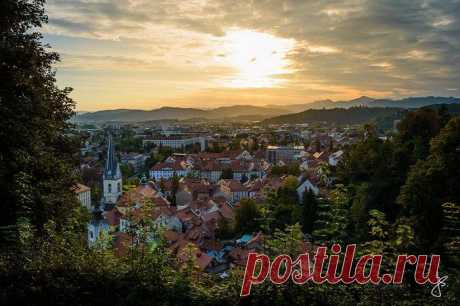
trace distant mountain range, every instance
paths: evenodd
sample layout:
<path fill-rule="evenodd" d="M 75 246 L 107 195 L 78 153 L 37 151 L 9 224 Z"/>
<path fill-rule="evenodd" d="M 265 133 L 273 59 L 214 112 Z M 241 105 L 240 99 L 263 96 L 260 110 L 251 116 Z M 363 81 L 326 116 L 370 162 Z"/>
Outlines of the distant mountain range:
<path fill-rule="evenodd" d="M 375 99 L 367 96 L 363 96 L 358 98 L 346 101 L 321 100 L 305 104 L 297 104 L 284 106 L 282 107 L 292 112 L 300 112 L 309 109 L 322 109 L 343 108 L 347 108 L 359 106 L 376 107 L 387 107 L 410 108 L 417 108 L 430 105 L 441 104 L 447 104 L 460 103 L 460 98 L 450 97 L 435 97 L 431 96 L 425 97 L 411 97 L 397 100 L 387 99 Z M 276 107 L 275 105 L 271 105 L 271 107 Z"/>
<path fill-rule="evenodd" d="M 344 108 L 320 109 L 309 109 L 305 111 L 296 113 L 282 115 L 264 120 L 261 124 L 286 124 L 284 123 L 294 124 L 320 122 L 325 122 L 339 124 L 360 124 L 375 121 L 373 122 L 391 121 L 391 123 L 395 120 L 403 118 L 406 113 L 410 110 L 409 108 L 393 107 L 366 107 L 354 106 L 356 107 Z M 452 103 L 448 104 L 435 104 L 423 106 L 424 107 L 437 109 L 443 107 L 452 115 L 456 115 L 460 114 L 460 103 Z"/>
<path fill-rule="evenodd" d="M 281 105 L 254 106 L 248 105 L 236 105 L 211 109 L 168 107 L 164 107 L 152 110 L 137 110 L 125 109 L 107 110 L 77 114 L 74 120 L 81 122 L 106 122 L 110 121 L 133 122 L 176 119 L 181 120 L 194 119 L 192 118 L 213 120 L 224 119 L 231 119 L 262 120 L 282 115 L 300 112 L 310 109 L 323 109 L 346 108 L 359 106 L 363 106 L 372 108 L 377 107 L 381 108 L 385 107 L 396 108 L 417 108 L 430 105 L 443 104 L 460 104 L 460 98 L 450 97 L 411 97 L 398 100 L 384 99 L 375 99 L 364 96 L 359 98 L 347 101 L 341 101 L 323 100 L 305 104 Z"/>
<path fill-rule="evenodd" d="M 88 112 L 77 116 L 75 121 L 88 122 L 121 121 L 126 122 L 162 120 L 171 119 L 186 120 L 196 118 L 202 119 L 247 118 L 254 120 L 261 120 L 290 112 L 287 110 L 276 108 L 245 105 L 234 105 L 236 106 L 221 107 L 208 110 L 193 108 L 165 107 L 148 111 L 144 110 L 132 110 L 124 109 L 108 110 L 93 112 Z"/>

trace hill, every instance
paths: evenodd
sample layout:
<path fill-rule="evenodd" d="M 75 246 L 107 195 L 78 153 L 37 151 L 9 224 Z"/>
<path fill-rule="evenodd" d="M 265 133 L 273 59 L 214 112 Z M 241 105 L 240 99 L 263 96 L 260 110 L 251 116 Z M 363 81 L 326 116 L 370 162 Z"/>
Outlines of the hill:
<path fill-rule="evenodd" d="M 167 119 L 186 119 L 205 116 L 206 111 L 200 109 L 188 108 L 184 108 L 164 107 L 158 109 L 149 111 L 143 110 L 118 109 L 114 110 L 107 110 L 87 113 L 77 116 L 76 120 L 81 122 L 88 121 L 96 122 L 99 121 L 145 121 Z"/>
<path fill-rule="evenodd" d="M 276 108 L 262 107 L 246 105 L 236 105 L 234 106 L 223 107 L 207 110 L 195 108 L 164 107 L 148 111 L 144 110 L 130 110 L 126 109 L 108 110 L 94 112 L 77 115 L 75 120 L 79 122 L 101 122 L 112 121 L 135 122 L 172 119 L 185 120 L 195 118 L 211 119 L 238 118 L 246 118 L 253 117 L 261 120 L 282 114 L 288 113 L 288 111 Z"/>
<path fill-rule="evenodd" d="M 379 122 L 386 122 L 386 125 L 391 124 L 395 120 L 400 119 L 411 109 L 396 107 L 375 107 L 355 106 L 357 107 L 345 108 L 323 109 L 311 109 L 301 112 L 292 114 L 288 114 L 264 120 L 263 124 L 303 123 L 318 122 L 324 122 L 340 124 L 360 124 L 372 121 Z M 450 114 L 454 116 L 460 114 L 460 104 L 453 103 L 451 104 L 438 104 L 423 106 L 424 107 L 438 109 L 444 106 Z"/>
<path fill-rule="evenodd" d="M 266 124 L 276 124 L 291 123 L 296 124 L 303 123 L 322 122 L 335 123 L 339 125 L 346 124 L 360 124 L 375 120 L 380 117 L 392 116 L 404 110 L 400 108 L 380 108 L 358 107 L 353 107 L 347 109 L 343 108 L 325 109 L 312 109 L 298 113 L 279 116 L 265 120 L 261 123 Z"/>
<path fill-rule="evenodd" d="M 409 108 L 417 108 L 425 106 L 440 104 L 460 104 L 460 98 L 450 97 L 434 97 L 430 96 L 426 97 L 411 97 L 397 100 L 387 99 L 375 99 L 367 96 L 363 96 L 358 98 L 346 101 L 319 100 L 311 103 L 288 105 L 284 107 L 293 112 L 300 112 L 309 109 L 322 109 L 345 108 L 360 106 L 373 107 L 386 107 Z"/>
<path fill-rule="evenodd" d="M 174 119 L 175 120 L 186 120 L 196 118 L 214 120 L 227 119 L 238 120 L 241 118 L 255 120 L 262 120 L 287 114 L 301 112 L 310 109 L 346 109 L 354 107 L 364 106 L 368 108 L 403 108 L 408 109 L 440 104 L 456 104 L 460 105 L 460 98 L 448 97 L 414 97 L 397 100 L 383 99 L 375 99 L 364 96 L 353 100 L 343 101 L 322 100 L 307 104 L 281 105 L 256 106 L 248 105 L 237 105 L 207 109 L 194 108 L 166 107 L 150 110 L 138 110 L 126 109 L 106 110 L 94 112 L 89 112 L 77 114 L 73 121 L 82 122 L 106 122 L 110 121 L 127 122 L 136 122 Z"/>

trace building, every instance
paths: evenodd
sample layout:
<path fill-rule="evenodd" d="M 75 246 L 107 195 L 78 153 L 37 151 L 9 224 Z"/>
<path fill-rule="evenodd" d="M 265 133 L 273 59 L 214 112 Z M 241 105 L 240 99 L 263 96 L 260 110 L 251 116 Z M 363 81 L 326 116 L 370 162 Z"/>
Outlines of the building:
<path fill-rule="evenodd" d="M 319 193 L 319 188 L 312 183 L 309 179 L 307 179 L 301 183 L 296 189 L 297 194 L 300 201 L 301 203 L 303 200 L 303 195 L 306 191 L 310 190 L 311 191 L 316 195 L 320 194 Z"/>
<path fill-rule="evenodd" d="M 173 135 L 171 136 L 162 136 L 151 139 L 144 139 L 143 144 L 144 146 L 148 144 L 154 144 L 160 146 L 168 147 L 176 149 L 184 149 L 189 146 L 199 143 L 201 151 L 205 151 L 208 145 L 208 142 L 206 138 L 201 136 L 185 135 Z"/>
<path fill-rule="evenodd" d="M 94 219 L 89 222 L 87 226 L 87 231 L 88 235 L 87 240 L 88 240 L 88 244 L 90 247 L 94 246 L 103 233 L 108 234 L 109 232 L 110 227 L 106 220 L 105 219 L 101 219 L 97 218 L 99 219 Z"/>
<path fill-rule="evenodd" d="M 167 161 L 154 165 L 151 169 L 149 173 L 150 177 L 158 181 L 162 179 L 170 179 L 175 175 L 179 177 L 183 177 L 187 175 L 190 171 L 185 162 L 184 161 L 168 160 Z"/>
<path fill-rule="evenodd" d="M 88 210 L 92 210 L 91 199 L 91 190 L 89 187 L 82 184 L 77 183 L 73 190 L 75 193 L 82 206 L 86 207 Z"/>
<path fill-rule="evenodd" d="M 107 157 L 103 177 L 103 202 L 107 204 L 115 204 L 122 192 L 122 175 L 119 164 L 116 159 L 112 135 L 109 135 L 108 140 Z"/>
<path fill-rule="evenodd" d="M 295 160 L 299 158 L 301 154 L 302 151 L 304 151 L 304 147 L 302 146 L 268 146 L 266 152 L 266 159 L 271 163 L 276 164 L 279 160 L 290 162 Z"/>
<path fill-rule="evenodd" d="M 342 159 L 344 152 L 345 151 L 340 150 L 330 155 L 328 159 L 328 163 L 332 166 L 337 166 L 338 162 Z"/>
<path fill-rule="evenodd" d="M 231 203 L 235 203 L 240 201 L 241 199 L 245 198 L 249 198 L 249 189 L 239 181 L 237 180 L 221 180 L 219 183 L 220 190 Z"/>

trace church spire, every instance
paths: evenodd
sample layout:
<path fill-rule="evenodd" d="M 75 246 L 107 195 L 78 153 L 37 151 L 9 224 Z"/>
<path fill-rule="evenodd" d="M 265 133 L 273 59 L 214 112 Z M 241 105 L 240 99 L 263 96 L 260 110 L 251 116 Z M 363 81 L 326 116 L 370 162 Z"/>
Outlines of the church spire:
<path fill-rule="evenodd" d="M 103 190 L 104 194 L 103 199 L 104 205 L 108 203 L 116 203 L 119 197 L 122 193 L 122 175 L 119 163 L 117 161 L 115 153 L 115 146 L 113 142 L 113 137 L 109 133 L 107 143 L 107 156 L 104 170 L 103 179 Z"/>
<path fill-rule="evenodd" d="M 107 156 L 105 168 L 105 178 L 108 179 L 115 177 L 117 174 L 117 161 L 115 155 L 115 151 L 113 142 L 113 138 L 111 134 L 109 134 L 108 139 Z"/>

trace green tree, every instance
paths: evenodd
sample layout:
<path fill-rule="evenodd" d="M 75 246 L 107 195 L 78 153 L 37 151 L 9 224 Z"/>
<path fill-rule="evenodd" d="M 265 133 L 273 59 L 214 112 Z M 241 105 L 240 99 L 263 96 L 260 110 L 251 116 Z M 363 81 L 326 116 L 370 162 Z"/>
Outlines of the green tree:
<path fill-rule="evenodd" d="M 330 199 L 322 199 L 318 200 L 317 211 L 317 218 L 314 225 L 313 236 L 316 240 L 342 243 L 346 243 L 349 239 L 350 215 L 350 202 L 349 191 L 343 184 L 338 184 L 331 192 Z"/>
<path fill-rule="evenodd" d="M 59 229 L 69 220 L 71 212 L 78 204 L 71 189 L 75 181 L 72 169 L 76 163 L 78 141 L 67 135 L 69 126 L 68 120 L 73 116 L 74 102 L 69 98 L 70 88 L 59 89 L 56 85 L 55 74 L 52 65 L 59 60 L 58 54 L 50 51 L 48 47 L 42 43 L 42 35 L 37 31 L 47 20 L 43 6 L 44 1 L 25 0 L 21 1 L 6 0 L 0 2 L 0 61 L 1 65 L 0 80 L 0 141 L 2 145 L 0 152 L 0 187 L 1 209 L 0 224 L 2 228 L 16 224 L 20 217 L 27 217 L 41 232 L 46 222 L 52 220 Z"/>
<path fill-rule="evenodd" d="M 218 239 L 228 239 L 233 237 L 234 235 L 234 233 L 231 222 L 227 219 L 226 218 L 222 218 L 218 220 L 216 235 Z"/>
<path fill-rule="evenodd" d="M 303 193 L 302 208 L 302 230 L 306 233 L 312 233 L 314 223 L 317 217 L 317 207 L 318 205 L 316 197 L 313 191 L 309 189 Z"/>
<path fill-rule="evenodd" d="M 126 178 L 128 178 L 134 175 L 135 173 L 133 165 L 129 163 L 124 164 L 120 165 L 120 169 L 122 173 L 122 175 Z"/>
<path fill-rule="evenodd" d="M 221 179 L 233 179 L 233 170 L 231 168 L 227 168 L 222 170 Z"/>
<path fill-rule="evenodd" d="M 250 199 L 242 199 L 240 202 L 240 206 L 235 209 L 235 231 L 239 233 L 251 233 L 259 230 L 259 225 L 261 214 L 259 208 L 257 204 L 254 200 Z"/>
<path fill-rule="evenodd" d="M 460 141 L 460 115 L 451 119 L 448 123 L 435 138 L 431 140 L 430 154 L 426 160 L 418 161 L 416 165 L 412 168 L 398 198 L 398 202 L 403 208 L 403 214 L 408 217 L 413 221 L 417 243 L 425 248 L 429 248 L 434 247 L 439 235 L 442 225 L 442 210 L 441 205 L 446 202 L 452 202 L 456 203 L 460 202 L 460 170 L 458 166 L 460 163 L 460 155 L 459 151 Z"/>
<path fill-rule="evenodd" d="M 289 176 L 283 180 L 283 185 L 275 192 L 270 194 L 267 200 L 267 205 L 270 212 L 270 217 L 274 220 L 271 224 L 272 227 L 282 229 L 287 225 L 291 225 L 301 221 L 302 217 L 302 208 L 299 204 L 298 194 L 296 189 L 298 185 L 298 179 L 293 176 Z"/>
<path fill-rule="evenodd" d="M 422 108 L 412 112 L 408 113 L 398 126 L 399 132 L 399 139 L 400 143 L 407 147 L 413 154 L 413 159 L 423 159 L 427 157 L 429 153 L 430 143 L 431 138 L 437 135 L 442 127 L 443 121 L 447 119 L 445 114 L 440 115 L 437 110 L 430 108 Z"/>
<path fill-rule="evenodd" d="M 176 204 L 176 196 L 179 189 L 180 183 L 179 178 L 176 173 L 174 173 L 172 179 L 171 186 L 172 190 L 171 191 L 171 204 L 175 206 Z"/>

